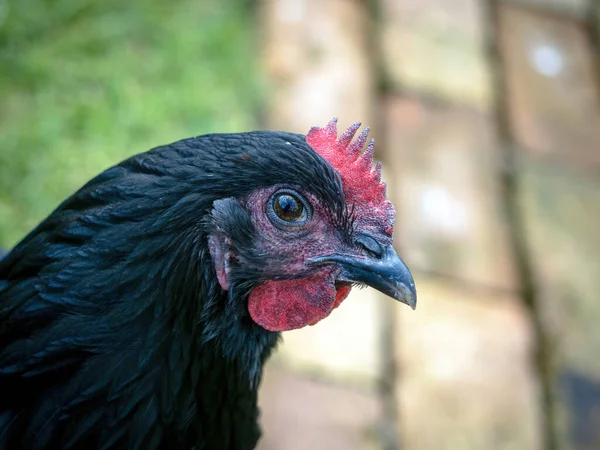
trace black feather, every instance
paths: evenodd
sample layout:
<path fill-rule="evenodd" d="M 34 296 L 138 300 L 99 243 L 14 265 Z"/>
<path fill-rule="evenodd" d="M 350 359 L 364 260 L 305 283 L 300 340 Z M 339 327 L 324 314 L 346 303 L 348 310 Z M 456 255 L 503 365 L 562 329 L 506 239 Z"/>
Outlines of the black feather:
<path fill-rule="evenodd" d="M 306 186 L 341 217 L 346 214 L 339 177 L 332 168 L 305 143 L 304 136 L 270 131 L 225 135 L 211 135 L 183 140 L 131 158 L 97 176 L 68 199 L 0 261 L 0 449 L 79 448 L 252 449 L 259 438 L 257 396 L 262 366 L 276 343 L 279 335 L 257 326 L 247 314 L 246 296 L 259 281 L 256 268 L 263 262 L 251 252 L 254 231 L 246 213 L 234 198 L 242 198 L 257 188 L 278 184 Z M 238 272 L 228 293 L 219 287 L 207 247 L 207 232 L 217 227 L 235 235 L 239 252 L 246 252 L 248 267 Z"/>

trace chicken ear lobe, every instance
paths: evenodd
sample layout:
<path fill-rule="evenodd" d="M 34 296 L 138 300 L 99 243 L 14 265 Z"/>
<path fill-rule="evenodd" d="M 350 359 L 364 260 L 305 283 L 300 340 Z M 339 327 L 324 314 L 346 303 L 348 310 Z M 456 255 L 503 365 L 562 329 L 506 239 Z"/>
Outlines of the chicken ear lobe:
<path fill-rule="evenodd" d="M 235 243 L 247 246 L 251 244 L 253 237 L 252 231 L 253 227 L 248 214 L 236 198 L 226 198 L 213 201 L 213 210 L 204 218 L 205 228 L 208 238 L 208 245 L 219 284 L 225 291 L 230 290 L 232 263 L 235 257 Z"/>
<path fill-rule="evenodd" d="M 226 291 L 228 291 L 230 287 L 230 272 L 231 268 L 230 264 L 231 256 L 229 239 L 223 233 L 218 233 L 209 236 L 208 240 L 210 253 L 219 284 Z"/>

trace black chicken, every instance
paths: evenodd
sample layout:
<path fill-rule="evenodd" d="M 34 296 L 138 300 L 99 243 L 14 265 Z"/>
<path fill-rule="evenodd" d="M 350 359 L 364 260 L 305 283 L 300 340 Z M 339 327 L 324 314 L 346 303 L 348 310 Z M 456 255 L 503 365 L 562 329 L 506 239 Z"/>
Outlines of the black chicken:
<path fill-rule="evenodd" d="M 133 157 L 97 176 L 59 207 L 0 261 L 0 449 L 84 448 L 179 449 L 253 449 L 259 437 L 257 395 L 262 366 L 276 344 L 281 331 L 311 325 L 326 317 L 348 294 L 353 283 L 369 285 L 415 308 L 416 296 L 413 279 L 392 248 L 393 208 L 380 181 L 380 165 L 372 172 L 373 141 L 361 156 L 368 129 L 351 143 L 360 124 L 354 125 L 338 138 L 334 119 L 326 128 L 313 128 L 307 136 L 278 132 L 215 134 L 183 140 Z"/>

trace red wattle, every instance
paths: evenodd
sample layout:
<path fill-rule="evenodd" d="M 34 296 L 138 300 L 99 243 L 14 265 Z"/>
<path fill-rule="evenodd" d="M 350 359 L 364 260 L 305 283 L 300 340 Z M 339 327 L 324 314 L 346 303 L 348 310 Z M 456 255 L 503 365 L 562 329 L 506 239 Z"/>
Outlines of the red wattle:
<path fill-rule="evenodd" d="M 349 294 L 350 286 L 343 286 L 336 292 L 335 279 L 331 271 L 323 271 L 310 278 L 275 281 L 269 281 L 254 289 L 249 295 L 248 306 L 251 317 L 258 324 L 269 331 L 282 331 L 291 330 L 314 324 L 328 316 L 334 308 L 338 306 Z"/>

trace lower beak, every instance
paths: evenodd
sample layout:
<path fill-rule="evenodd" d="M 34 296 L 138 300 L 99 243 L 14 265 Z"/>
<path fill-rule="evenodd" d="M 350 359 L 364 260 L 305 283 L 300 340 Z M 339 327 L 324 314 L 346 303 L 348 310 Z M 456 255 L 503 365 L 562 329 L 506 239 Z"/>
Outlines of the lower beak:
<path fill-rule="evenodd" d="M 414 280 L 408 268 L 396 253 L 390 244 L 384 250 L 381 258 L 369 257 L 358 257 L 334 255 L 312 258 L 310 263 L 316 265 L 324 265 L 335 264 L 341 268 L 341 272 L 338 276 L 337 280 L 365 284 L 397 300 L 410 306 L 414 311 L 416 307 L 417 297 Z"/>

